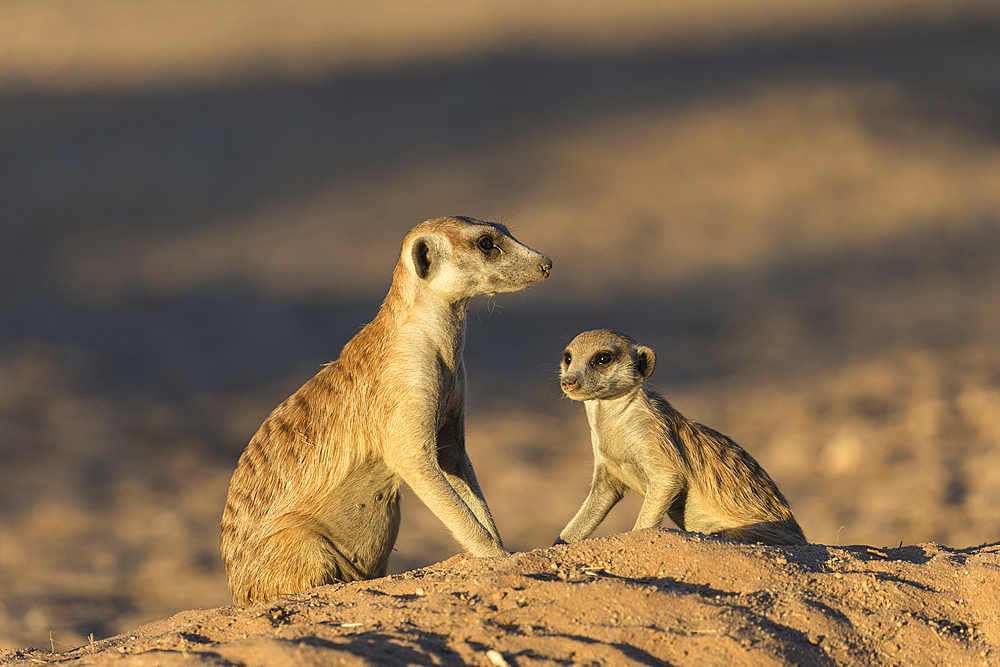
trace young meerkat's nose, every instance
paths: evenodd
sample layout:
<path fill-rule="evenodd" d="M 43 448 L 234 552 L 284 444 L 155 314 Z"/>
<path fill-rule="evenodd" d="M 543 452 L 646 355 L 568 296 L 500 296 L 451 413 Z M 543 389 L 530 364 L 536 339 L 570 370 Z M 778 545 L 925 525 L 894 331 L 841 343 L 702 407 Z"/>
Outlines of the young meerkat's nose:
<path fill-rule="evenodd" d="M 561 387 L 564 391 L 568 391 L 576 388 L 579 382 L 577 378 L 573 377 L 568 377 L 561 380 Z"/>

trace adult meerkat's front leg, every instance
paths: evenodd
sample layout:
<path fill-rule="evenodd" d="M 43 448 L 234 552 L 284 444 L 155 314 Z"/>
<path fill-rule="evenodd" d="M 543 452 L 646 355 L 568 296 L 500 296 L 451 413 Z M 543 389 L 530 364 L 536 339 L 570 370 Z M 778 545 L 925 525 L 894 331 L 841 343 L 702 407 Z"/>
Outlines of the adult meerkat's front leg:
<path fill-rule="evenodd" d="M 447 481 L 474 515 L 479 522 L 493 537 L 502 548 L 502 540 L 493 518 L 477 480 L 470 460 L 465 456 L 465 463 L 456 471 L 442 470 Z"/>
<path fill-rule="evenodd" d="M 483 557 L 506 556 L 510 554 L 503 548 L 491 519 L 484 525 L 474 511 L 477 498 L 473 496 L 473 507 L 469 506 L 454 487 L 449 483 L 436 461 L 429 463 L 422 461 L 397 470 L 402 479 L 411 487 L 420 499 L 445 525 L 466 550 L 476 556 Z M 489 516 L 485 503 L 481 503 L 488 520 Z"/>
<path fill-rule="evenodd" d="M 437 434 L 432 432 L 416 433 L 404 443 L 397 441 L 386 457 L 392 468 L 413 490 L 418 497 L 445 525 L 466 550 L 476 556 L 484 557 L 509 555 L 502 545 L 486 505 L 469 488 L 466 492 L 471 499 L 471 506 L 448 480 L 438 460 L 438 450 Z M 480 519 L 474 508 L 481 502 L 484 519 Z M 475 490 L 481 492 L 476 484 Z"/>
<path fill-rule="evenodd" d="M 502 546 L 500 535 L 479 484 L 465 447 L 464 424 L 463 410 L 459 409 L 451 414 L 437 434 L 437 456 L 439 465 L 447 481 L 474 515 L 481 525 L 489 531 L 498 544 Z"/>

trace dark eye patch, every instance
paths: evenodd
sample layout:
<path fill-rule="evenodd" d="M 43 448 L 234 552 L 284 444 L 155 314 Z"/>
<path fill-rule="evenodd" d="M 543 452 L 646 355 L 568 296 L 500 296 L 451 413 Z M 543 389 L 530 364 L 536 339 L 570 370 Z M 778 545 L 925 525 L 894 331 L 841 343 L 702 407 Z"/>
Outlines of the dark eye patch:
<path fill-rule="evenodd" d="M 593 365 L 598 366 L 602 366 L 606 365 L 610 363 L 614 360 L 614 356 L 609 352 L 604 351 L 596 353 L 592 359 Z"/>
<path fill-rule="evenodd" d="M 566 351 L 563 356 L 563 362 L 566 366 L 570 365 L 572 360 L 572 356 L 570 352 Z"/>
<path fill-rule="evenodd" d="M 488 236 L 483 236 L 478 239 L 477 244 L 478 248 L 485 254 L 490 254 L 495 247 L 493 240 Z"/>

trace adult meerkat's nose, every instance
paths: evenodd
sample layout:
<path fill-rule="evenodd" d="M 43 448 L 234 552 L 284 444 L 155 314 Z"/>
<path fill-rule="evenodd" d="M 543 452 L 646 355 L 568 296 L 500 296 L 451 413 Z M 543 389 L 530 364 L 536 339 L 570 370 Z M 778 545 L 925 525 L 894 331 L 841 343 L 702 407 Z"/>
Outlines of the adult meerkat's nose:
<path fill-rule="evenodd" d="M 548 257 L 544 257 L 540 268 L 543 274 L 543 278 L 547 278 L 552 267 L 552 262 Z"/>
<path fill-rule="evenodd" d="M 572 377 L 568 377 L 561 380 L 561 388 L 565 391 L 569 391 L 575 389 L 579 384 L 578 378 Z"/>

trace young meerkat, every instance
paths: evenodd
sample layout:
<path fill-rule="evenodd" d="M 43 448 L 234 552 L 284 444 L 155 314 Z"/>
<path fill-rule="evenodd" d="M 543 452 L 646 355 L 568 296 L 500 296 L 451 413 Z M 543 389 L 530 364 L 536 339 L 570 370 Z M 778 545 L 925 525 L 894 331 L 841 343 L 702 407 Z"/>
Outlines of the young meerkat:
<path fill-rule="evenodd" d="M 642 386 L 655 368 L 655 352 L 621 333 L 605 329 L 581 333 L 565 349 L 561 364 L 561 388 L 567 397 L 584 403 L 591 430 L 595 466 L 591 490 L 580 510 L 563 530 L 555 544 L 573 543 L 588 537 L 631 487 L 645 497 L 633 530 L 657 527 L 666 515 L 682 530 L 694 531 L 743 542 L 758 542 L 774 545 L 807 543 L 781 491 L 754 459 L 728 437 L 685 418 L 662 397 Z"/>
<path fill-rule="evenodd" d="M 465 370 L 462 358 L 467 305 L 472 296 L 518 291 L 548 276 L 552 261 L 515 240 L 504 226 L 463 217 L 428 220 L 406 234 L 390 289 L 376 317 L 346 344 L 340 355 L 273 411 L 250 441 L 232 477 L 222 520 L 221 548 L 231 592 L 236 603 L 257 602 L 324 584 L 385 576 L 400 522 L 400 483 L 405 481 L 471 555 L 508 556 L 466 453 L 464 437 Z"/>

